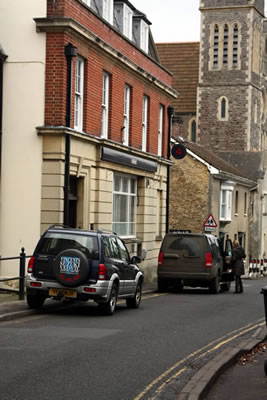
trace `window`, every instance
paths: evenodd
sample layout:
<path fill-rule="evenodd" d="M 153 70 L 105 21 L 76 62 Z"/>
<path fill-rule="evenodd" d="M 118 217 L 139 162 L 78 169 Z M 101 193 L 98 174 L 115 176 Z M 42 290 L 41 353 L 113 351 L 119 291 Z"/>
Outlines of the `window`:
<path fill-rule="evenodd" d="M 229 115 L 229 111 L 228 100 L 226 97 L 222 97 L 217 100 L 218 104 L 218 112 L 217 116 L 218 120 L 224 121 L 228 121 Z"/>
<path fill-rule="evenodd" d="M 124 132 L 123 139 L 123 144 L 128 146 L 129 142 L 129 134 L 130 116 L 130 87 L 127 85 L 125 85 L 124 96 L 124 125 L 123 134 Z"/>
<path fill-rule="evenodd" d="M 232 219 L 232 193 L 234 189 L 235 183 L 231 181 L 226 181 L 221 184 L 220 209 L 220 220 L 222 221 L 226 221 L 230 222 Z"/>
<path fill-rule="evenodd" d="M 228 44 L 229 34 L 229 30 L 227 25 L 225 25 L 224 28 L 224 33 L 223 50 L 223 66 L 226 67 L 228 66 Z"/>
<path fill-rule="evenodd" d="M 129 38 L 131 41 L 132 39 L 132 21 L 133 13 L 131 9 L 125 4 L 124 5 L 124 9 L 123 13 L 124 15 L 123 20 L 124 18 L 123 25 L 123 34 Z"/>
<path fill-rule="evenodd" d="M 101 137 L 106 138 L 108 138 L 108 117 L 109 97 L 109 76 L 105 71 L 103 74 L 102 94 L 102 113 L 101 132 Z"/>
<path fill-rule="evenodd" d="M 221 192 L 221 205 L 220 216 L 220 220 L 225 221 L 230 221 L 232 220 L 231 216 L 232 212 L 232 193 L 231 191 L 223 190 Z"/>
<path fill-rule="evenodd" d="M 219 44 L 219 28 L 217 24 L 214 29 L 213 46 L 213 66 L 214 68 L 218 68 Z"/>
<path fill-rule="evenodd" d="M 140 35 L 140 48 L 146 52 L 147 54 L 148 52 L 148 48 L 149 28 L 146 22 L 142 20 L 141 19 L 141 23 L 140 30 L 141 28 Z"/>
<path fill-rule="evenodd" d="M 157 199 L 156 210 L 157 214 L 156 215 L 156 238 L 161 238 L 162 234 L 162 201 L 163 197 L 162 190 L 157 190 Z"/>
<path fill-rule="evenodd" d="M 244 215 L 247 215 L 247 194 L 245 191 L 244 196 Z"/>
<path fill-rule="evenodd" d="M 238 53 L 239 35 L 239 30 L 237 25 L 234 26 L 233 35 L 233 58 L 232 63 L 233 67 L 236 67 L 238 64 Z"/>
<path fill-rule="evenodd" d="M 103 18 L 107 20 L 108 22 L 112 24 L 113 22 L 113 0 L 103 0 L 103 15 L 102 13 Z"/>
<path fill-rule="evenodd" d="M 192 120 L 191 125 L 191 141 L 195 143 L 196 143 L 196 121 L 194 120 Z"/>
<path fill-rule="evenodd" d="M 147 149 L 147 140 L 148 126 L 147 121 L 148 123 L 148 98 L 149 97 L 145 96 L 143 98 L 143 104 L 142 123 L 142 151 L 146 151 Z"/>
<path fill-rule="evenodd" d="M 235 196 L 235 214 L 238 214 L 238 202 L 239 200 L 238 195 L 238 191 L 236 191 Z"/>
<path fill-rule="evenodd" d="M 226 101 L 224 97 L 221 101 L 221 117 L 223 120 L 226 116 Z"/>
<path fill-rule="evenodd" d="M 75 80 L 75 108 L 74 125 L 75 129 L 83 130 L 83 96 L 84 74 L 84 61 L 82 58 L 78 57 L 76 59 Z"/>
<path fill-rule="evenodd" d="M 118 245 L 120 251 L 121 259 L 127 262 L 128 264 L 130 261 L 130 259 L 128 251 L 121 239 L 118 237 L 116 238 Z"/>
<path fill-rule="evenodd" d="M 137 187 L 137 183 L 136 178 L 124 175 L 114 175 L 113 198 L 113 225 L 112 229 L 119 235 L 125 237 L 135 237 L 136 233 L 136 205 Z"/>
<path fill-rule="evenodd" d="M 164 106 L 162 105 L 160 105 L 159 110 L 159 114 L 158 131 L 158 156 L 162 156 L 162 148 L 163 130 L 163 122 L 164 110 Z"/>

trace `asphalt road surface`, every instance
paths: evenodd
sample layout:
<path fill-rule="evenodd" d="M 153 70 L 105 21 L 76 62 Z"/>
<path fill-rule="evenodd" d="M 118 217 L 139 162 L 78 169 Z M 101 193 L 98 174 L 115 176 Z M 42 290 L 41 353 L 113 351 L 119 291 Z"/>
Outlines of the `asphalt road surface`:
<path fill-rule="evenodd" d="M 0 323 L 0 400 L 35 400 L 39 399 L 60 400 L 86 399 L 93 400 L 146 400 L 150 399 L 172 400 L 199 368 L 227 346 L 233 346 L 265 323 L 264 304 L 261 288 L 267 284 L 267 277 L 257 280 L 244 280 L 244 294 L 234 294 L 232 287 L 230 292 L 211 295 L 204 289 L 185 289 L 180 295 L 174 291 L 169 293 L 145 293 L 139 310 L 131 310 L 126 308 L 125 302 L 120 302 L 114 315 L 110 317 L 99 315 L 97 306 L 93 303 L 70 306 L 60 310 L 46 308 L 41 314 L 6 322 Z"/>

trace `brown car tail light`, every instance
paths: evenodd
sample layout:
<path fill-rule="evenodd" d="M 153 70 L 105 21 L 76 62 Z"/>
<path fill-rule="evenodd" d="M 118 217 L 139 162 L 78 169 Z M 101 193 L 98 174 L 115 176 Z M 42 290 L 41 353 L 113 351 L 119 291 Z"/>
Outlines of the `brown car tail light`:
<path fill-rule="evenodd" d="M 103 264 L 99 264 L 99 268 L 98 277 L 99 280 L 106 280 L 107 270 L 105 265 Z"/>
<path fill-rule="evenodd" d="M 159 252 L 158 261 L 158 265 L 159 267 L 162 266 L 163 262 L 164 255 L 162 251 Z"/>
<path fill-rule="evenodd" d="M 205 259 L 205 268 L 212 268 L 212 253 L 208 252 L 207 254 L 206 252 Z"/>
<path fill-rule="evenodd" d="M 27 268 L 28 273 L 32 273 L 33 271 L 35 259 L 35 257 L 31 257 L 28 263 L 28 270 Z"/>

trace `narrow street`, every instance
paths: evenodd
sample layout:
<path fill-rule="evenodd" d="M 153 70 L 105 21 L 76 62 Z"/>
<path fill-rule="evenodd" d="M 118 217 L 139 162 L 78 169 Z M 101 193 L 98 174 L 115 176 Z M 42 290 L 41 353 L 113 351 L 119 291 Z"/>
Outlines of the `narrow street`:
<path fill-rule="evenodd" d="M 0 328 L 1 357 L 0 372 L 0 391 L 2 400 L 28 399 L 70 399 L 77 398 L 105 400 L 130 400 L 153 399 L 172 400 L 196 371 L 226 346 L 232 346 L 265 322 L 263 297 L 260 293 L 261 288 L 267 284 L 267 277 L 259 280 L 244 280 L 245 294 L 235 295 L 232 287 L 230 292 L 211 296 L 205 289 L 185 289 L 182 294 L 172 292 L 167 294 L 154 292 L 145 294 L 139 310 L 128 310 L 124 302 L 120 302 L 113 317 L 105 317 L 98 314 L 98 310 L 94 303 L 71 306 L 60 310 L 45 309 L 41 314 L 1 323 Z"/>

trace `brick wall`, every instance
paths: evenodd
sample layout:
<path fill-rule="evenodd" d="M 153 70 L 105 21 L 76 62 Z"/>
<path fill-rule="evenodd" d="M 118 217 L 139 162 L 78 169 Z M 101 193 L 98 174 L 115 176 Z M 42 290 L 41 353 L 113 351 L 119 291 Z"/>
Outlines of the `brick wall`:
<path fill-rule="evenodd" d="M 108 138 L 122 144 L 123 128 L 124 92 L 125 83 L 131 87 L 130 129 L 129 145 L 141 150 L 142 138 L 142 107 L 144 93 L 149 97 L 149 134 L 147 151 L 153 154 L 157 154 L 158 148 L 158 126 L 159 104 L 163 104 L 165 112 L 164 119 L 163 144 L 163 156 L 167 157 L 167 135 L 168 127 L 167 108 L 171 99 L 165 93 L 146 81 L 143 77 L 127 68 L 123 63 L 89 43 L 83 41 L 75 36 L 65 32 L 47 32 L 47 54 L 45 124 L 52 126 L 64 126 L 66 110 L 66 80 L 67 66 L 64 54 L 64 46 L 70 42 L 77 47 L 78 55 L 84 58 L 85 64 L 83 127 L 84 132 L 100 137 L 101 133 L 102 74 L 104 70 L 110 74 L 109 125 Z M 122 53 L 131 59 L 154 76 L 167 84 L 171 84 L 171 77 L 161 67 L 112 29 L 77 0 L 60 0 L 53 2 L 48 0 L 48 16 L 71 16 L 115 47 Z M 73 89 L 72 96 L 72 121 L 71 126 L 73 129 L 74 113 L 74 101 L 75 95 Z M 73 84 L 75 81 L 75 59 L 73 65 Z"/>

